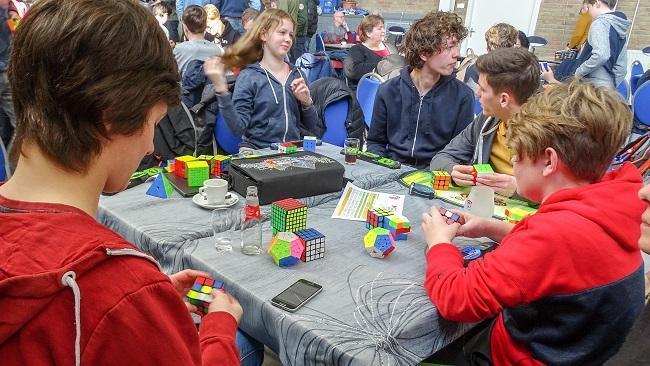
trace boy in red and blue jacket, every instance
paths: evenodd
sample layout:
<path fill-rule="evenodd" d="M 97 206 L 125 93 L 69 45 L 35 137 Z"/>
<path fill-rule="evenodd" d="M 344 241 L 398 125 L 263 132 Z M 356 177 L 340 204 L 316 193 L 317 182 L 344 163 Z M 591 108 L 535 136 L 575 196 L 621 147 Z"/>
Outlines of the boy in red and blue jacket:
<path fill-rule="evenodd" d="M 559 85 L 534 97 L 509 121 L 507 135 L 508 145 L 512 152 L 518 194 L 541 204 L 538 212 L 515 225 L 462 213 L 466 223 L 447 225 L 436 209 L 423 215 L 423 226 L 428 246 L 425 286 L 428 294 L 444 318 L 455 321 L 474 322 L 496 317 L 489 330 L 489 347 L 481 353 L 496 365 L 578 365 L 601 364 L 617 351 L 643 307 L 644 288 L 643 265 L 637 241 L 640 234 L 640 219 L 644 206 L 636 195 L 642 184 L 641 177 L 635 167 L 629 164 L 606 173 L 610 162 L 630 131 L 630 112 L 626 105 L 613 93 L 588 83 Z M 449 244 L 455 236 L 488 237 L 501 243 L 499 248 L 463 268 L 463 257 L 455 246 Z M 475 357 L 468 346 L 463 351 L 465 358 Z"/>

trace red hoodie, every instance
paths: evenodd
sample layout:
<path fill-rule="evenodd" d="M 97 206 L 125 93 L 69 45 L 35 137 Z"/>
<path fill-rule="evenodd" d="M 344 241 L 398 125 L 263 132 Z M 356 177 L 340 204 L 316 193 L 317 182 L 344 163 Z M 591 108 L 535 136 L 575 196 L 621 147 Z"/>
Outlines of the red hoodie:
<path fill-rule="evenodd" d="M 12 201 L 0 196 L 0 360 L 3 365 L 45 364 L 50 365 L 142 365 L 239 365 L 239 356 L 235 345 L 236 321 L 230 314 L 223 312 L 210 313 L 203 318 L 199 335 L 187 309 L 168 277 L 160 271 L 155 261 L 78 209 L 63 205 Z"/>
<path fill-rule="evenodd" d="M 473 322 L 498 316 L 491 332 L 491 355 L 495 365 L 538 365 L 542 364 L 573 365 L 601 364 L 615 353 L 642 309 L 644 289 L 643 266 L 637 241 L 640 235 L 640 218 L 645 206 L 637 196 L 642 180 L 635 167 L 628 164 L 619 169 L 608 173 L 600 183 L 556 192 L 543 203 L 537 213 L 519 223 L 503 240 L 499 248 L 463 269 L 463 257 L 455 247 L 449 244 L 441 244 L 430 249 L 427 255 L 426 290 L 443 317 L 454 321 Z"/>

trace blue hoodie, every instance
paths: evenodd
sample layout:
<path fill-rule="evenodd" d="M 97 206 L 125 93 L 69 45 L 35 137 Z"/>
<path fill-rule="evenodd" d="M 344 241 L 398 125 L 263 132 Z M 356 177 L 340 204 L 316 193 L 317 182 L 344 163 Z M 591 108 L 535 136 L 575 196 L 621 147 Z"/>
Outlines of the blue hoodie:
<path fill-rule="evenodd" d="M 248 0 L 213 0 L 213 2 L 218 8 L 220 12 L 221 17 L 241 18 L 242 14 L 245 9 L 249 7 L 249 3 Z"/>
<path fill-rule="evenodd" d="M 296 79 L 303 77 L 299 70 L 293 67 L 284 86 L 270 73 L 257 63 L 249 65 L 238 74 L 232 98 L 229 94 L 218 96 L 219 110 L 230 130 L 235 136 L 243 136 L 241 146 L 255 149 L 268 148 L 272 143 L 296 140 L 301 140 L 300 127 L 311 132 L 316 136 L 321 136 L 323 133 L 316 109 L 313 105 L 307 108 L 303 108 L 300 103 L 293 95 L 290 84 Z"/>
<path fill-rule="evenodd" d="M 367 141 L 369 151 L 388 157 L 419 168 L 427 167 L 433 156 L 442 149 L 474 119 L 473 109 L 474 97 L 471 89 L 456 79 L 454 75 L 442 77 L 427 94 L 421 97 L 411 78 L 409 68 L 405 67 L 400 71 L 400 75 L 385 82 L 379 87 L 375 101 L 371 125 Z"/>

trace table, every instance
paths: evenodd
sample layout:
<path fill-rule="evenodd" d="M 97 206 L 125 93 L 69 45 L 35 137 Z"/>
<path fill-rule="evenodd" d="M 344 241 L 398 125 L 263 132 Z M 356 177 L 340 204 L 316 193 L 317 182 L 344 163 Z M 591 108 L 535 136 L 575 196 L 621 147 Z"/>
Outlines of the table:
<path fill-rule="evenodd" d="M 245 311 L 240 327 L 278 353 L 283 365 L 357 365 L 384 364 L 411 365 L 440 349 L 468 330 L 473 325 L 448 322 L 440 317 L 428 298 L 422 286 L 424 275 L 424 240 L 420 225 L 421 213 L 429 209 L 433 201 L 407 195 L 404 213 L 411 221 L 412 231 L 407 241 L 399 241 L 395 252 L 385 259 L 371 258 L 363 250 L 364 223 L 330 219 L 341 192 L 307 199 L 309 205 L 307 224 L 326 235 L 326 258 L 284 269 L 276 267 L 269 255 L 245 256 L 237 250 L 229 253 L 218 253 L 214 248 L 209 211 L 197 207 L 188 199 L 174 198 L 163 200 L 144 195 L 148 185 L 144 184 L 114 196 L 101 198 L 98 219 L 156 258 L 168 273 L 189 267 L 210 272 L 240 301 Z M 394 171 L 360 161 L 356 166 L 346 166 L 346 177 L 354 179 L 360 186 L 382 192 L 407 193 L 395 180 L 398 174 L 405 169 Z M 323 292 L 295 313 L 289 313 L 272 306 L 269 300 L 301 277 L 323 285 Z M 339 160 L 338 147 L 322 146 L 317 151 Z M 267 245 L 271 238 L 270 221 L 265 221 L 263 242 Z M 235 208 L 218 213 L 230 216 L 242 208 L 242 201 Z"/>

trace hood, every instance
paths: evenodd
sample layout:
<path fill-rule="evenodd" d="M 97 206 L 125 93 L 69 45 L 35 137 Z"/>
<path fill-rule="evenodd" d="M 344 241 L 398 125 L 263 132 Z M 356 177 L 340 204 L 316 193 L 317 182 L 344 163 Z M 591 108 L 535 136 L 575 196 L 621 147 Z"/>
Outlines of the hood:
<path fill-rule="evenodd" d="M 272 91 L 276 104 L 280 104 L 280 101 L 278 97 L 278 92 L 276 92 L 276 87 L 273 85 L 272 80 L 281 88 L 279 90 L 281 93 L 282 83 L 274 77 L 274 76 L 261 66 L 258 61 L 258 63 L 251 64 L 247 65 L 246 69 L 252 70 L 262 75 L 266 78 L 269 85 Z M 298 78 L 304 78 L 306 81 L 306 78 L 299 69 L 287 62 L 285 63 L 290 66 L 290 71 L 287 80 L 286 85 L 290 85 L 292 81 Z"/>
<path fill-rule="evenodd" d="M 76 279 L 105 261 L 116 255 L 133 255 L 143 257 L 148 257 L 111 231 L 98 225 L 94 219 L 82 211 L 68 206 L 52 204 L 17 203 L 0 196 L 0 257 L 2 261 L 0 265 L 0 343 L 4 342 L 49 305 L 52 300 L 62 292 L 72 292 L 75 300 L 76 351 L 79 358 L 80 320 L 80 294 Z M 28 211 L 25 206 L 31 206 Z M 52 233 L 47 236 L 42 233 Z"/>
<path fill-rule="evenodd" d="M 586 186 L 562 190 L 551 195 L 540 206 L 538 213 L 547 213 L 557 211 L 571 211 L 596 224 L 611 238 L 629 250 L 638 250 L 638 240 L 640 233 L 640 225 L 641 215 L 645 208 L 644 204 L 638 197 L 637 193 L 642 186 L 642 178 L 636 167 L 630 163 L 626 163 L 621 167 L 607 173 L 600 182 Z M 639 222 L 635 230 L 629 230 L 629 225 L 620 225 L 621 222 L 631 222 Z"/>
<path fill-rule="evenodd" d="M 632 22 L 628 20 L 625 14 L 621 12 L 616 11 L 616 12 L 601 14 L 596 20 L 607 22 L 617 33 L 620 39 L 625 39 Z"/>

